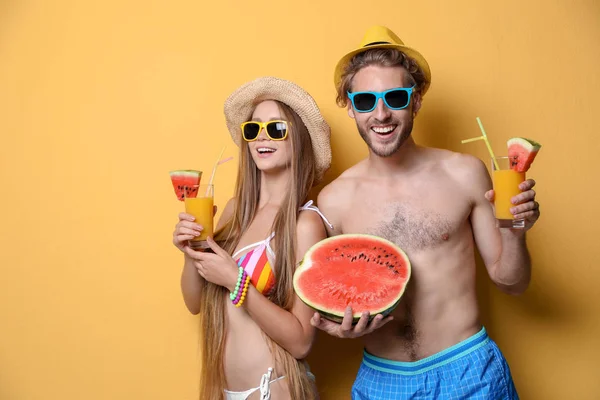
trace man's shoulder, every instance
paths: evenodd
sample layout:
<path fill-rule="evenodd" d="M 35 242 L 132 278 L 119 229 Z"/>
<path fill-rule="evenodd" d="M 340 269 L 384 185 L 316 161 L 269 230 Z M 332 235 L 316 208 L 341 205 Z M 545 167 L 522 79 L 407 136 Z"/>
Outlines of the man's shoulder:
<path fill-rule="evenodd" d="M 426 150 L 429 154 L 431 159 L 435 161 L 435 165 L 447 171 L 450 175 L 458 177 L 465 177 L 465 174 L 469 175 L 474 174 L 480 174 L 486 170 L 485 164 L 478 158 L 469 154 L 462 153 L 444 149 L 432 148 L 426 148 Z"/>
<path fill-rule="evenodd" d="M 482 160 L 472 155 L 463 153 L 453 152 L 453 156 L 449 160 L 449 166 L 458 178 L 469 179 L 475 179 L 480 180 L 485 175 L 487 175 L 487 170 L 485 165 Z"/>
<path fill-rule="evenodd" d="M 320 208 L 322 206 L 327 207 L 332 202 L 338 203 L 340 197 L 350 198 L 351 195 L 360 181 L 362 168 L 364 170 L 360 162 L 346 170 L 322 189 L 318 196 L 318 204 Z"/>
<path fill-rule="evenodd" d="M 338 234 L 342 232 L 342 222 L 350 209 L 352 200 L 355 196 L 360 184 L 364 170 L 363 162 L 360 162 L 346 170 L 335 179 L 324 187 L 319 193 L 317 200 L 317 206 L 327 218 L 334 228 L 328 228 L 328 233 L 333 234 Z"/>
<path fill-rule="evenodd" d="M 463 189 L 464 193 L 468 193 L 478 196 L 482 190 L 487 190 L 490 182 L 490 177 L 487 168 L 483 161 L 473 155 L 447 150 L 438 150 L 438 162 L 436 163 L 443 172 L 445 176 L 453 182 L 459 187 Z"/>

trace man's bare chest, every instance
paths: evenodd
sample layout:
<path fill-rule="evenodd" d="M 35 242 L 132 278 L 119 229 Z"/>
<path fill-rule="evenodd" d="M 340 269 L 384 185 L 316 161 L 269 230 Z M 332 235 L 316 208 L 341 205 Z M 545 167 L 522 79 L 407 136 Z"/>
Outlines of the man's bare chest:
<path fill-rule="evenodd" d="M 348 210 L 342 224 L 343 233 L 366 233 L 376 235 L 392 241 L 408 252 L 418 252 L 430 250 L 448 242 L 457 231 L 462 228 L 470 212 L 470 206 L 464 197 L 450 193 L 431 193 L 431 195 L 420 196 L 408 195 L 391 197 L 384 194 L 379 196 L 357 196 Z"/>

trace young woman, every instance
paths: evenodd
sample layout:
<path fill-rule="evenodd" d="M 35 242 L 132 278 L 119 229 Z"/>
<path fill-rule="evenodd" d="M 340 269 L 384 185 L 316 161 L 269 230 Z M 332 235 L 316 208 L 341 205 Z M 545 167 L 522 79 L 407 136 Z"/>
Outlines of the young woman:
<path fill-rule="evenodd" d="M 225 101 L 225 114 L 228 128 L 234 141 L 240 148 L 240 159 L 235 195 L 227 204 L 218 223 L 214 241 L 209 239 L 210 252 L 193 251 L 186 242 L 200 233 L 202 227 L 194 222 L 192 216 L 182 213 L 176 226 L 173 242 L 186 256 L 182 276 L 182 291 L 186 306 L 194 314 L 200 314 L 202 331 L 201 350 L 202 356 L 200 398 L 204 400 L 229 399 L 291 399 L 303 400 L 317 398 L 314 378 L 303 360 L 309 352 L 316 332 L 309 322 L 313 313 L 294 293 L 292 279 L 297 264 L 309 247 L 326 237 L 322 214 L 307 200 L 309 191 L 329 167 L 331 161 L 330 130 L 312 97 L 294 83 L 273 77 L 264 77 L 243 85 Z"/>

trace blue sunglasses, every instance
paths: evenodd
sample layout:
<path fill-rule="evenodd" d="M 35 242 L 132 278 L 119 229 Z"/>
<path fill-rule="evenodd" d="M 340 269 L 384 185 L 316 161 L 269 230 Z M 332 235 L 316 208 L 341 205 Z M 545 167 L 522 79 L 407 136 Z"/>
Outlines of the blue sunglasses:
<path fill-rule="evenodd" d="M 365 113 L 373 111 L 375 109 L 379 99 L 382 98 L 387 107 L 392 110 L 400 110 L 405 108 L 410 104 L 411 96 L 414 90 L 415 86 L 408 88 L 396 88 L 381 92 L 368 91 L 351 93 L 347 91 L 347 94 L 355 110 L 360 113 Z"/>

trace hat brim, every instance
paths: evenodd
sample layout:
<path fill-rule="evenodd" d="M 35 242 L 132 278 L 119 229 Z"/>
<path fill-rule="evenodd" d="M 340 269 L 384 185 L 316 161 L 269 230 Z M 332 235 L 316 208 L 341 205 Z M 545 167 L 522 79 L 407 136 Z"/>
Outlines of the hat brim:
<path fill-rule="evenodd" d="M 302 88 L 290 81 L 274 77 L 261 77 L 243 85 L 231 94 L 224 103 L 224 110 L 227 127 L 234 142 L 240 147 L 242 139 L 241 124 L 249 120 L 257 104 L 266 100 L 276 100 L 287 105 L 298 114 L 306 126 L 310 135 L 316 163 L 315 167 L 316 173 L 315 184 L 319 182 L 331 164 L 330 128 L 321 113 L 314 99 Z"/>
<path fill-rule="evenodd" d="M 421 94 L 424 95 L 429 88 L 431 81 L 431 73 L 429 65 L 423 56 L 417 51 L 407 46 L 396 44 L 378 44 L 358 48 L 354 50 L 342 57 L 336 66 L 334 74 L 334 83 L 336 88 L 339 86 L 343 72 L 346 66 L 354 56 L 363 52 L 374 49 L 383 48 L 391 48 L 396 49 L 407 55 L 410 58 L 414 60 L 424 73 L 425 83 L 421 90 Z"/>

